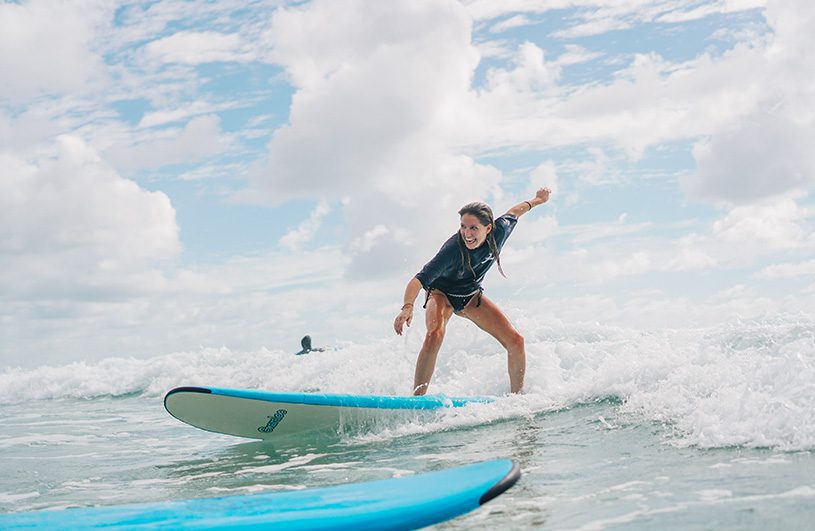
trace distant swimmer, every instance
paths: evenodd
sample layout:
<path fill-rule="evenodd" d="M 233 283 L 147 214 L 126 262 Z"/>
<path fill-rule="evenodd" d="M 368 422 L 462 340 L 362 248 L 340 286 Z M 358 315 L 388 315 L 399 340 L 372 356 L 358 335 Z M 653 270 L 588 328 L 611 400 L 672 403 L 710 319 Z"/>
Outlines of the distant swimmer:
<path fill-rule="evenodd" d="M 433 259 L 424 266 L 409 282 L 405 290 L 402 309 L 394 322 L 394 329 L 398 336 L 402 334 L 404 325 L 411 326 L 414 302 L 422 287 L 426 292 L 425 307 L 426 335 L 416 363 L 413 391 L 413 395 L 424 395 L 427 391 L 449 320 L 453 314 L 467 318 L 492 336 L 507 350 L 511 393 L 518 393 L 523 390 L 525 370 L 525 354 L 524 339 L 496 304 L 483 295 L 482 280 L 494 261 L 503 275 L 498 254 L 521 216 L 548 201 L 551 191 L 547 188 L 540 188 L 532 200 L 519 202 L 496 220 L 489 206 L 481 202 L 468 203 L 458 213 L 460 217 L 460 230 L 446 241 Z"/>
<path fill-rule="evenodd" d="M 325 350 L 324 348 L 318 348 L 312 347 L 312 341 L 311 336 L 307 335 L 302 338 L 301 343 L 302 350 L 294 354 L 297 355 L 302 355 L 307 354 L 311 352 L 321 352 Z"/>

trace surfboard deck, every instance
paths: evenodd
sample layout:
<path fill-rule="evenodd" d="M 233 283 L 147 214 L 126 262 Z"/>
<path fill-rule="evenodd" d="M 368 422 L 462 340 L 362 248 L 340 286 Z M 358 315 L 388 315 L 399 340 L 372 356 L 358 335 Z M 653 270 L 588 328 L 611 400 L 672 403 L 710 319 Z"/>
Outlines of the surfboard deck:
<path fill-rule="evenodd" d="M 414 416 L 418 413 L 465 406 L 469 404 L 493 402 L 493 397 L 454 398 L 441 395 L 415 396 L 405 397 L 366 395 L 297 393 L 279 393 L 211 387 L 179 387 L 169 391 L 164 398 L 165 409 L 178 420 L 207 431 L 255 439 L 275 440 L 308 433 L 338 434 L 344 426 L 364 427 L 382 420 L 397 420 Z"/>
<path fill-rule="evenodd" d="M 511 460 L 494 460 L 405 477 L 296 491 L 117 506 L 54 510 L 0 515 L 0 529 L 129 529 L 145 527 L 167 529 L 244 529 L 274 526 L 283 529 L 415 529 L 450 519 L 473 510 L 504 492 L 517 482 L 521 474 L 519 467 Z"/>

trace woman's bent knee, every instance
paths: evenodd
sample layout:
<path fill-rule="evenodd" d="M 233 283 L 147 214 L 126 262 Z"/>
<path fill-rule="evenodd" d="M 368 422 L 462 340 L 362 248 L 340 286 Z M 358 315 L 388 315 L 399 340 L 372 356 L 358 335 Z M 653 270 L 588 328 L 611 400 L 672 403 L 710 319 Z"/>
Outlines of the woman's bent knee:
<path fill-rule="evenodd" d="M 508 351 L 513 352 L 523 352 L 525 348 L 525 341 L 523 336 L 519 333 L 515 331 L 510 337 L 507 342 L 506 347 Z"/>

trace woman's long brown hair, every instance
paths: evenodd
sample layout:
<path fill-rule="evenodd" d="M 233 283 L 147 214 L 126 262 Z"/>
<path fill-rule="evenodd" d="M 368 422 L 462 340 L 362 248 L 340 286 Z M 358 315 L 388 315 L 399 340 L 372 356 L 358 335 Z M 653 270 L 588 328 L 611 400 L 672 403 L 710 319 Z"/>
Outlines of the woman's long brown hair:
<path fill-rule="evenodd" d="M 486 204 L 482 202 L 473 202 L 466 205 L 459 210 L 458 214 L 462 216 L 466 214 L 470 214 L 476 217 L 482 225 L 492 227 L 487 237 L 487 242 L 491 251 L 494 256 L 500 272 L 502 276 L 506 277 L 501 267 L 499 253 L 496 241 L 494 237 L 495 225 L 493 213 L 490 207 Z M 463 265 L 469 268 L 475 277 L 475 272 L 470 260 L 470 257 L 460 231 L 459 232 L 458 243 Z"/>

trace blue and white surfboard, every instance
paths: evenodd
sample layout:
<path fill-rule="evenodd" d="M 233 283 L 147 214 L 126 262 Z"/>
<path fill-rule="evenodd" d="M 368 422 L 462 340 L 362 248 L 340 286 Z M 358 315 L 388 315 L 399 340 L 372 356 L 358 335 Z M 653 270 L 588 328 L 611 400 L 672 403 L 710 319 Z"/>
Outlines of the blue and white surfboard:
<path fill-rule="evenodd" d="M 34 529 L 63 530 L 104 528 L 113 530 L 146 528 L 163 529 L 276 529 L 297 530 L 332 529 L 415 529 L 450 519 L 473 510 L 509 489 L 520 478 L 520 469 L 511 460 L 495 460 L 407 477 L 290 492 L 258 494 L 157 503 L 45 511 L 0 515 L 0 528 L 6 530 Z"/>
<path fill-rule="evenodd" d="M 336 394 L 284 393 L 204 387 L 180 387 L 167 392 L 164 401 L 165 409 L 174 417 L 193 426 L 209 431 L 249 438 L 271 440 L 308 433 L 323 433 L 336 435 L 342 426 L 361 426 L 383 420 L 396 420 L 420 413 L 465 406 L 469 404 L 493 402 L 493 397 L 454 398 L 438 395 L 404 397 Z"/>

